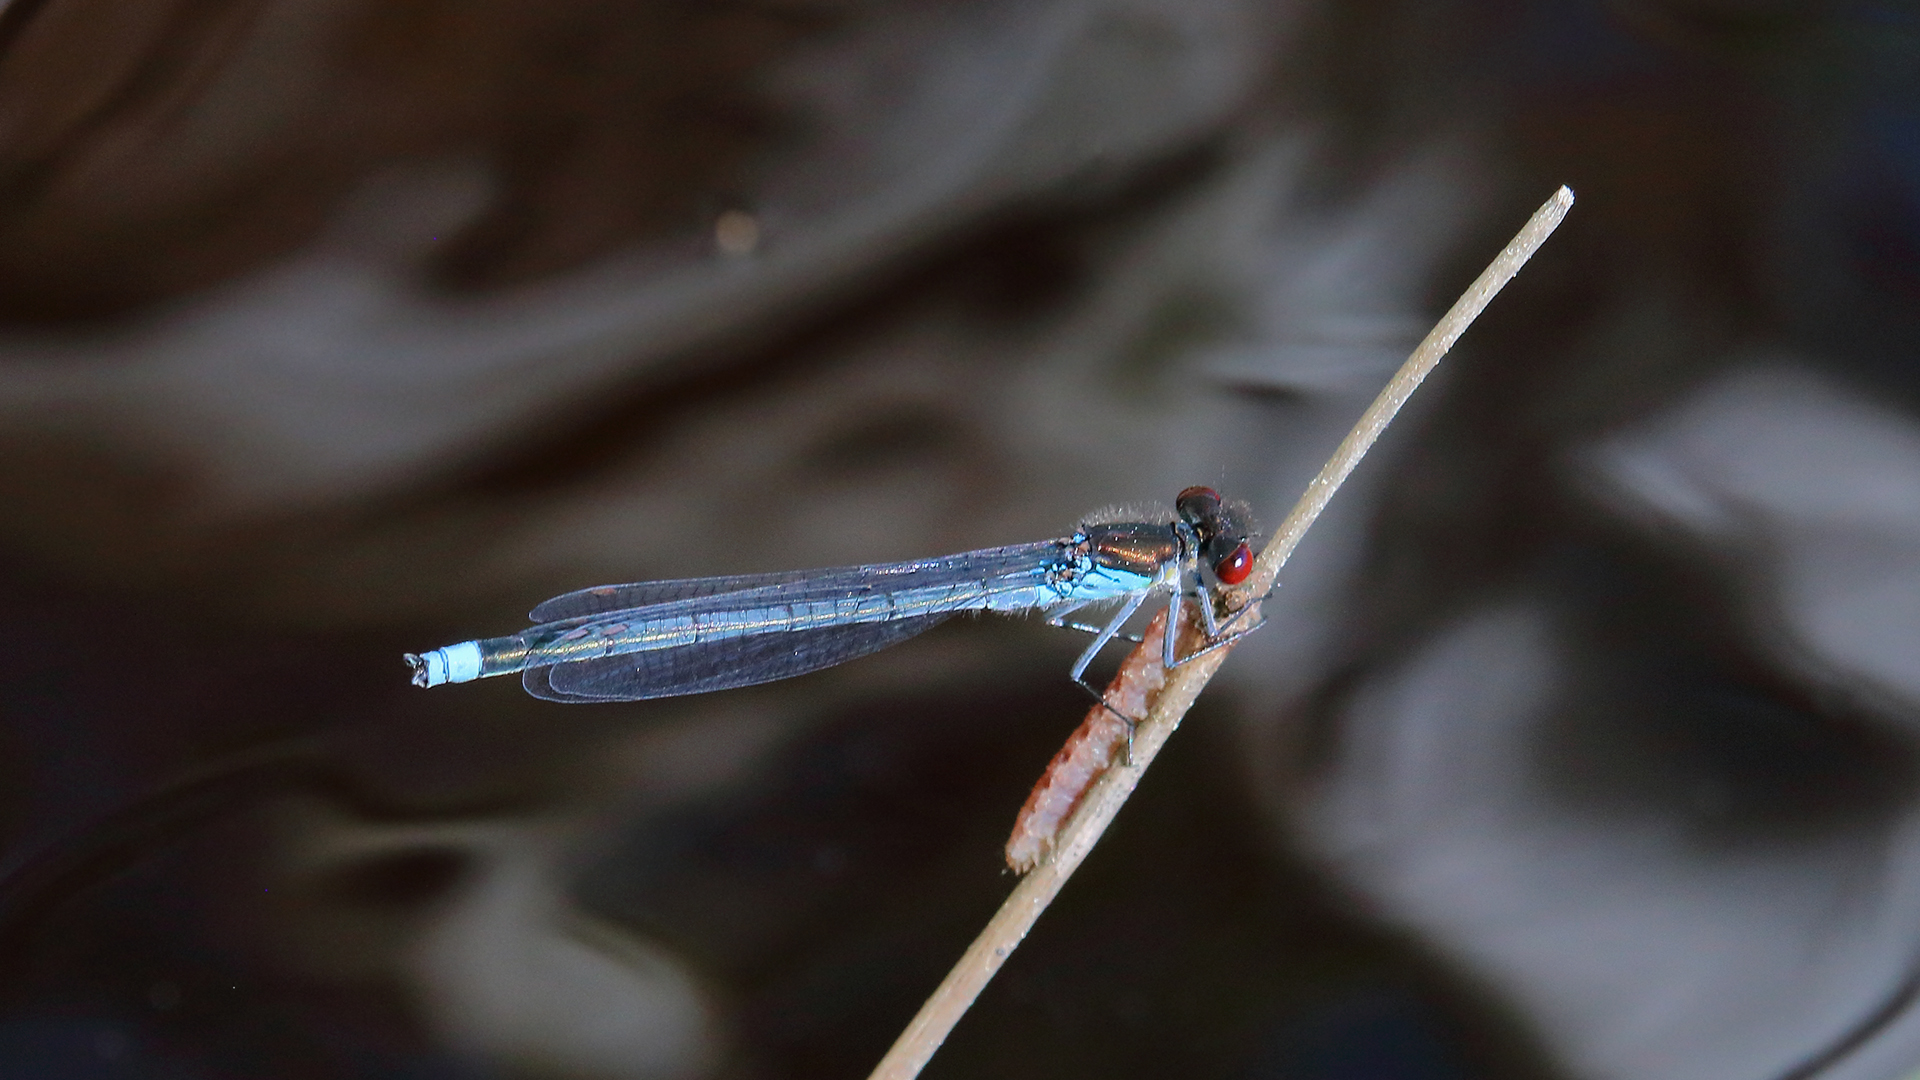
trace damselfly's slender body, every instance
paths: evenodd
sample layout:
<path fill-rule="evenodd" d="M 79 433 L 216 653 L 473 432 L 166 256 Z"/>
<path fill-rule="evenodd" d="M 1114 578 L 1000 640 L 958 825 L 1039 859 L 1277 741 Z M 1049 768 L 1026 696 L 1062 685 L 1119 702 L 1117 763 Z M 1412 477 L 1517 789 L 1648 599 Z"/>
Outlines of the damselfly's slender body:
<path fill-rule="evenodd" d="M 1245 517 L 1210 488 L 1193 487 L 1179 494 L 1173 521 L 1088 523 L 1058 539 L 890 564 L 594 587 L 558 596 L 537 606 L 529 617 L 537 624 L 513 635 L 468 641 L 407 658 L 416 685 L 427 687 L 519 672 L 526 690 L 537 697 L 566 702 L 632 700 L 705 692 L 766 682 L 832 666 L 909 638 L 962 611 L 1045 612 L 1051 623 L 1096 634 L 1070 672 L 1083 687 L 1086 667 L 1151 595 L 1169 594 L 1173 620 L 1190 590 L 1202 596 L 1198 605 L 1212 648 L 1225 640 L 1201 574 L 1203 564 L 1218 583 L 1243 582 L 1253 566 Z M 1120 608 L 1098 627 L 1069 621 L 1081 609 L 1116 600 Z M 1163 660 L 1169 668 L 1193 657 L 1175 657 L 1176 632 L 1168 632 Z"/>

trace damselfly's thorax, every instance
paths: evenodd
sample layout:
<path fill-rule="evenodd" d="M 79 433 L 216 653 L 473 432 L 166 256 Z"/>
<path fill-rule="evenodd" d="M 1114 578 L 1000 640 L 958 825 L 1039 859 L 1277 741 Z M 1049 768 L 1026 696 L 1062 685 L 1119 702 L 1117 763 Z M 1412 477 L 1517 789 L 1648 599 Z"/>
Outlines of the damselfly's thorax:
<path fill-rule="evenodd" d="M 1151 588 L 1175 579 L 1182 565 L 1190 564 L 1195 543 L 1180 537 L 1174 523 L 1118 522 L 1085 525 L 1060 541 L 1060 556 L 1046 574 L 1046 581 L 1062 601 L 1085 602 Z"/>
<path fill-rule="evenodd" d="M 1127 575 L 1156 584 L 1177 582 L 1182 571 L 1204 564 L 1222 584 L 1233 585 L 1244 581 L 1251 571 L 1253 558 L 1249 541 L 1250 528 L 1242 507 L 1227 503 L 1210 487 L 1192 487 L 1181 492 L 1176 502 L 1176 516 L 1169 522 L 1118 521 L 1086 524 L 1065 542 L 1069 552 L 1068 562 L 1078 574 L 1093 570 Z"/>
<path fill-rule="evenodd" d="M 1129 522 L 1087 526 L 1085 530 L 1087 554 L 1102 568 L 1121 571 L 1150 579 L 1158 579 L 1170 568 L 1176 568 L 1193 555 L 1193 544 L 1181 535 L 1177 525 Z"/>

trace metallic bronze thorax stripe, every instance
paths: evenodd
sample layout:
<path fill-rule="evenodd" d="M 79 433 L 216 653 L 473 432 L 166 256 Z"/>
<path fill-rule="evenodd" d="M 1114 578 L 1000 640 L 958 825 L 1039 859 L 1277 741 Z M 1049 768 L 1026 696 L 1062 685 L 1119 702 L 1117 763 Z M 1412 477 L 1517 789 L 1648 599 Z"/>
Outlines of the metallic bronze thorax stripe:
<path fill-rule="evenodd" d="M 1122 523 L 1090 526 L 1087 530 L 1089 555 L 1100 565 L 1148 577 L 1156 575 L 1162 566 L 1180 554 L 1180 542 L 1170 526 L 1141 523 Z"/>

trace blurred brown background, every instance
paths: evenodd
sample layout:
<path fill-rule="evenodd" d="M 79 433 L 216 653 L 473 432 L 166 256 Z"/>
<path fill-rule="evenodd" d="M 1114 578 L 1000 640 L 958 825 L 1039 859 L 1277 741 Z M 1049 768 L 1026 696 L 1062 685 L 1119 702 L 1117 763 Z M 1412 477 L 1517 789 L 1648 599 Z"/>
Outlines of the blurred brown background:
<path fill-rule="evenodd" d="M 1920 13 L 1903 3 L 1688 0 L 1308 4 L 1289 0 L 773 0 L 727 4 L 12 0 L 0 28 L 0 1078 L 664 1079 L 862 1077 L 1008 889 L 998 850 L 1029 785 L 1084 707 L 1063 673 L 1081 644 L 1032 620 L 963 619 L 883 654 L 785 683 L 676 701 L 566 707 L 528 699 L 510 680 L 416 692 L 398 654 L 515 629 L 535 601 L 586 584 L 899 559 L 1060 535 L 1085 511 L 1212 483 L 1275 521 L 1424 328 L 1556 184 L 1580 194 L 1569 223 L 1474 330 L 1296 557 L 1268 614 L 1090 862 L 928 1070 L 931 1077 L 1511 1078 L 1908 1078 L 1920 1060 L 1920 850 L 1914 806 L 1920 646 Z"/>

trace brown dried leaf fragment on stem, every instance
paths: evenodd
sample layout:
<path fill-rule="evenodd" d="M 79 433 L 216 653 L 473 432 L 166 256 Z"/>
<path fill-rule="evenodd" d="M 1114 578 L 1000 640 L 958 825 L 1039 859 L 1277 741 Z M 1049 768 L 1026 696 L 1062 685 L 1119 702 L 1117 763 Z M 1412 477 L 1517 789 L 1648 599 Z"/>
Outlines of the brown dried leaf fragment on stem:
<path fill-rule="evenodd" d="M 1060 835 L 1094 783 L 1115 761 L 1124 759 L 1132 726 L 1124 717 L 1146 716 L 1154 696 L 1164 687 L 1168 670 L 1161 664 L 1161 641 L 1167 621 L 1166 609 L 1155 615 L 1142 634 L 1142 643 L 1128 654 L 1103 696 L 1104 704 L 1096 703 L 1047 768 L 1021 810 L 1006 848 L 1007 865 L 1017 873 L 1026 874 L 1051 854 Z M 1205 643 L 1192 632 L 1196 618 L 1182 619 L 1181 656 Z"/>
<path fill-rule="evenodd" d="M 1173 670 L 1134 734 L 1130 762 L 1108 767 L 1072 811 L 1048 854 L 1027 874 L 924 1005 L 873 1072 L 870 1080 L 912 1080 L 918 1073 L 1107 828 L 1169 736 L 1231 650 L 1222 647 Z M 1260 556 L 1247 583 L 1228 592 L 1227 604 L 1237 610 L 1248 598 L 1265 596 L 1303 535 L 1408 398 L 1468 326 L 1556 228 L 1573 202 L 1572 192 L 1563 185 L 1538 211 L 1452 306 L 1409 357 L 1310 484 Z M 1150 659 L 1159 655 L 1154 634 L 1125 662 L 1130 664 L 1151 645 Z"/>

